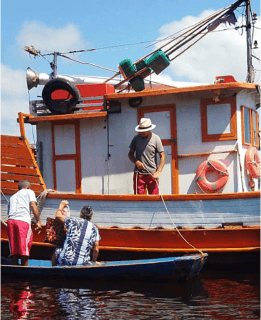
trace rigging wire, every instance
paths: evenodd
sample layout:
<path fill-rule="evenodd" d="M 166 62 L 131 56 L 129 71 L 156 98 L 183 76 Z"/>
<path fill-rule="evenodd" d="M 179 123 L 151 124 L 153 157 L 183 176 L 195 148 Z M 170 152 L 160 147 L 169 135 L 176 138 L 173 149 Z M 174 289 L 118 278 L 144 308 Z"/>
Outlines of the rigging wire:
<path fill-rule="evenodd" d="M 70 60 L 77 62 L 81 64 L 85 64 L 93 66 L 104 70 L 109 71 L 116 73 L 117 73 L 117 71 L 103 67 L 97 65 L 92 63 L 79 61 L 79 60 L 71 58 L 72 57 L 68 57 L 63 54 L 59 54 L 59 56 L 63 57 Z"/>

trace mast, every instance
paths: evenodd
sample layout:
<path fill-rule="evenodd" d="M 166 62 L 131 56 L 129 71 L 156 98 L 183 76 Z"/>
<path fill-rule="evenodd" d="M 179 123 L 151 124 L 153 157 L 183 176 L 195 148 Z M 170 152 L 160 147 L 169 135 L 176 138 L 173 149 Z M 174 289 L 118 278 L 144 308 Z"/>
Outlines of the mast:
<path fill-rule="evenodd" d="M 52 78 L 56 78 L 57 76 L 57 60 L 58 52 L 54 52 L 53 55 L 54 55 L 53 62 L 50 64 L 53 71 L 52 74 Z"/>
<path fill-rule="evenodd" d="M 250 13 L 251 0 L 246 0 L 246 28 L 247 46 L 247 82 L 252 83 L 253 83 L 253 75 L 252 56 L 252 47 L 251 28 L 251 11 Z"/>

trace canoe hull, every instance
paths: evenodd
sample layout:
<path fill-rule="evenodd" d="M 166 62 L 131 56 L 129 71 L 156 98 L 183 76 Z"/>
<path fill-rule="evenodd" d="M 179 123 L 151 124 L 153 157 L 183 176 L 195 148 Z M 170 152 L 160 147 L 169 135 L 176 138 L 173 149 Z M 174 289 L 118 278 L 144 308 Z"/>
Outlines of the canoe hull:
<path fill-rule="evenodd" d="M 137 278 L 142 279 L 153 278 L 160 279 L 164 278 L 179 279 L 188 279 L 197 275 L 201 270 L 207 258 L 207 254 L 204 254 L 204 256 L 194 255 L 173 258 L 151 259 L 142 260 L 120 261 L 107 262 L 97 265 L 70 267 L 51 267 L 50 261 L 39 260 L 31 260 L 29 266 L 25 267 L 21 266 L 4 265 L 2 261 L 1 271 L 3 276 L 36 277 L 57 277 L 91 279 L 107 279 L 111 280 L 119 278 Z"/>

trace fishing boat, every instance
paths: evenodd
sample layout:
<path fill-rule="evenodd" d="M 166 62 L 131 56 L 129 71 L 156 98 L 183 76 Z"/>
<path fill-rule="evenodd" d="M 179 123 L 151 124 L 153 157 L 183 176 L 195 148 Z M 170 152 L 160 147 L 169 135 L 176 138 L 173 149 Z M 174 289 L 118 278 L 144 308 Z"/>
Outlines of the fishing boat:
<path fill-rule="evenodd" d="M 1 266 L 1 272 L 3 276 L 33 277 L 53 277 L 58 278 L 62 277 L 71 278 L 80 278 L 85 280 L 96 279 L 103 279 L 114 280 L 118 278 L 145 279 L 150 278 L 163 279 L 187 280 L 199 274 L 207 258 L 207 254 L 202 255 L 192 255 L 180 257 L 153 259 L 122 261 L 115 261 L 96 263 L 84 266 L 52 266 L 51 261 L 47 260 L 30 260 L 28 266 L 12 265 L 8 260 L 3 260 Z"/>
<path fill-rule="evenodd" d="M 79 216 L 80 209 L 87 204 L 94 209 L 93 221 L 97 226 L 101 235 L 100 254 L 110 259 L 115 258 L 152 256 L 159 257 L 205 252 L 217 263 L 230 263 L 233 255 L 236 263 L 246 262 L 250 264 L 259 262 L 260 242 L 260 150 L 259 127 L 260 86 L 252 81 L 252 67 L 248 68 L 248 82 L 237 82 L 232 75 L 216 76 L 214 84 L 183 86 L 168 86 L 148 85 L 145 78 L 152 73 L 159 73 L 171 63 L 171 55 L 175 50 L 175 46 L 158 49 L 133 64 L 128 58 L 119 63 L 119 71 L 114 77 L 94 83 L 89 77 L 61 76 L 57 74 L 57 62 L 58 52 L 54 53 L 53 71 L 51 75 L 38 74 L 29 68 L 27 72 L 28 90 L 43 84 L 42 100 L 30 101 L 28 114 L 19 113 L 20 137 L 1 135 L 2 149 L 2 220 L 7 219 L 7 203 L 11 195 L 16 193 L 19 179 L 27 178 L 31 183 L 31 187 L 39 197 L 39 204 L 42 224 L 49 217 L 54 217 L 61 200 L 68 199 L 71 216 Z M 133 165 L 128 158 L 129 145 L 135 133 L 134 129 L 142 117 L 150 118 L 156 125 L 154 132 L 161 136 L 167 161 L 159 181 L 160 195 L 133 195 Z M 205 36 L 216 25 L 231 17 L 238 6 L 246 2 L 239 1 L 189 30 Z M 33 254 L 40 255 L 46 250 L 53 251 L 54 245 L 45 242 L 45 229 L 40 234 L 34 232 Z M 37 147 L 32 149 L 25 135 L 25 124 L 36 126 L 37 136 Z M 1 227 L 2 252 L 8 254 L 6 226 L 2 222 Z M 27 47 L 31 54 L 38 55 L 37 51 Z M 246 0 L 247 13 L 249 4 Z M 121 73 L 122 79 L 116 78 Z"/>

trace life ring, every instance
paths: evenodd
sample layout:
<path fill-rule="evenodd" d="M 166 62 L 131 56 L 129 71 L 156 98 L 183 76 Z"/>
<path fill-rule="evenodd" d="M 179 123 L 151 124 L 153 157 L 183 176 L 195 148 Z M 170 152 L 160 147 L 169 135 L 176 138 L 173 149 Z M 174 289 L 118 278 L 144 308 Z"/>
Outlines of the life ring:
<path fill-rule="evenodd" d="M 43 89 L 42 93 L 42 97 L 45 104 L 53 114 L 63 114 L 70 113 L 74 108 L 80 97 L 80 94 L 78 89 L 72 84 L 68 81 L 63 79 L 57 78 L 58 79 L 53 79 L 48 82 Z M 69 98 L 65 99 L 60 99 L 58 100 L 52 99 L 52 92 L 59 90 L 63 90 L 69 93 Z"/>
<path fill-rule="evenodd" d="M 218 192 L 222 190 L 226 184 L 229 178 L 229 175 L 228 170 L 225 164 L 218 160 L 207 160 L 200 164 L 196 172 L 196 181 L 199 186 L 201 190 L 207 193 L 214 193 Z M 217 181 L 211 182 L 207 180 L 207 173 L 211 171 L 213 171 L 217 172 L 218 176 Z"/>
<path fill-rule="evenodd" d="M 258 152 L 256 148 L 252 146 L 250 146 L 247 150 L 245 156 L 245 160 L 246 168 L 249 173 L 250 177 L 255 178 L 259 178 L 260 176 L 260 158 Z"/>

